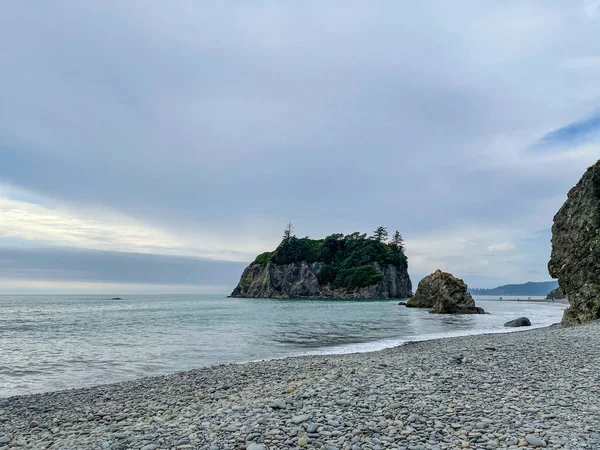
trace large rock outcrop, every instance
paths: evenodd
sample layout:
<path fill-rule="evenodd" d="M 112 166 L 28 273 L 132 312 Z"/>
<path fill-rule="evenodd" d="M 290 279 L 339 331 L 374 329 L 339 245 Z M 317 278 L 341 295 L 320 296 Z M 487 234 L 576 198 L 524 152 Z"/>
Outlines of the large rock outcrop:
<path fill-rule="evenodd" d="M 568 193 L 567 200 L 555 216 L 552 228 L 552 252 L 548 267 L 551 276 L 558 279 L 560 288 L 567 296 L 570 306 L 563 315 L 563 324 L 570 325 L 588 322 L 600 318 L 600 161 L 588 169 L 577 184 Z"/>
<path fill-rule="evenodd" d="M 326 266 L 323 262 L 303 262 L 279 265 L 270 261 L 265 264 L 253 262 L 245 269 L 237 286 L 232 293 L 230 297 L 253 298 L 380 298 L 409 298 L 412 294 L 412 285 L 408 274 L 405 269 L 390 264 L 383 267 L 376 262 L 372 266 L 375 272 L 383 274 L 381 280 L 374 284 L 352 290 L 341 288 L 334 288 L 329 284 L 320 284 L 319 275 Z"/>
<path fill-rule="evenodd" d="M 558 288 L 554 289 L 549 293 L 547 294 L 546 299 L 551 300 L 561 300 L 566 298 L 566 297 L 563 291 L 562 291 L 559 286 Z"/>
<path fill-rule="evenodd" d="M 483 314 L 484 310 L 475 306 L 475 302 L 467 290 L 467 286 L 464 281 L 438 269 L 433 273 L 422 279 L 419 284 L 416 293 L 407 303 L 407 307 L 422 307 L 431 308 L 429 313 L 452 314 Z"/>

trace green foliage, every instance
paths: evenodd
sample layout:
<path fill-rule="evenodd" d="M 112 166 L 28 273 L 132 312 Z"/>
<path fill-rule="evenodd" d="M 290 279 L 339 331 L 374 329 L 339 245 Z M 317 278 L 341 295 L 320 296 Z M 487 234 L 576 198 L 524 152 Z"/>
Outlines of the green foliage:
<path fill-rule="evenodd" d="M 264 266 L 265 265 L 268 263 L 271 258 L 273 254 L 273 252 L 266 252 L 261 254 L 256 257 L 255 262 L 260 264 Z"/>
<path fill-rule="evenodd" d="M 383 273 L 379 272 L 376 272 L 372 265 L 365 265 L 357 267 L 344 267 L 340 268 L 332 285 L 336 288 L 346 288 L 354 290 L 354 289 L 368 286 L 379 282 L 383 277 Z"/>
<path fill-rule="evenodd" d="M 256 258 L 256 262 L 264 265 L 269 261 L 279 265 L 303 262 L 311 263 L 318 262 L 325 263 L 317 276 L 320 284 L 329 284 L 336 288 L 345 288 L 352 290 L 378 283 L 384 275 L 373 268 L 373 263 L 379 263 L 382 267 L 390 264 L 406 270 L 408 263 L 402 245 L 395 245 L 387 244 L 375 238 L 367 238 L 365 234 L 356 232 L 345 236 L 338 233 L 319 240 L 290 236 L 283 240 L 274 252 L 263 253 Z"/>
<path fill-rule="evenodd" d="M 379 242 L 382 242 L 386 240 L 388 236 L 388 232 L 386 227 L 380 226 L 374 231 L 372 238 L 373 239 Z"/>

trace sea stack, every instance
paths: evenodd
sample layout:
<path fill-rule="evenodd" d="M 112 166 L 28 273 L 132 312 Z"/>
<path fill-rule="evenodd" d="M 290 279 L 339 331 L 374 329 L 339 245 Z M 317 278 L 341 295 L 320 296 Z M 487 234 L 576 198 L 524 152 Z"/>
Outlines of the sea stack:
<path fill-rule="evenodd" d="M 562 323 L 566 325 L 585 323 L 600 318 L 600 160 L 587 170 L 575 187 L 569 191 L 567 199 L 555 216 L 552 228 L 552 252 L 548 267 L 551 276 L 558 279 L 559 286 L 566 295 L 571 306 L 564 312 Z"/>
<path fill-rule="evenodd" d="M 365 234 L 353 233 L 349 235 L 335 234 L 322 239 L 299 238 L 287 235 L 275 251 L 261 254 L 245 269 L 237 286 L 230 297 L 253 298 L 362 298 L 368 299 L 407 298 L 412 295 L 412 285 L 407 271 L 408 262 L 403 249 L 401 238 L 387 243 L 377 236 L 367 238 Z"/>
<path fill-rule="evenodd" d="M 407 307 L 420 307 L 431 308 L 429 313 L 448 314 L 481 314 L 485 313 L 483 309 L 476 306 L 473 298 L 467 290 L 467 286 L 462 279 L 456 278 L 452 274 L 438 270 L 422 279 L 419 284 L 415 294 L 407 303 Z"/>

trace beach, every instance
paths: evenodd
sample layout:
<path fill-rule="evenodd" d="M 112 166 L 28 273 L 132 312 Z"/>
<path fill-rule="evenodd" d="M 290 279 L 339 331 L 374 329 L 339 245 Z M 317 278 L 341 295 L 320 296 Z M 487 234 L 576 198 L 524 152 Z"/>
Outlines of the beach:
<path fill-rule="evenodd" d="M 537 447 L 573 449 L 600 449 L 600 373 L 600 323 L 567 328 L 556 326 L 508 334 L 477 335 L 416 342 L 372 353 L 287 358 L 243 364 L 220 365 L 166 376 L 146 378 L 96 387 L 0 399 L 0 449 L 24 448 L 81 449 L 244 449 L 251 450 L 288 448 L 359 449 L 483 449 Z"/>

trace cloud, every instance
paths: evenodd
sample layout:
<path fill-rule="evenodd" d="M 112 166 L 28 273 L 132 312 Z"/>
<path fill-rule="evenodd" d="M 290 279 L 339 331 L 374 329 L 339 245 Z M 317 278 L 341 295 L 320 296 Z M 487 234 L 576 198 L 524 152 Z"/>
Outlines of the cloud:
<path fill-rule="evenodd" d="M 31 292 L 30 281 L 34 281 L 39 285 L 56 285 L 60 282 L 76 283 L 70 286 L 92 287 L 99 283 L 105 283 L 109 286 L 123 286 L 128 285 L 127 290 L 149 292 L 159 288 L 171 293 L 168 287 L 178 290 L 183 286 L 187 286 L 188 291 L 195 292 L 209 289 L 213 292 L 231 290 L 238 280 L 245 263 L 212 260 L 188 257 L 77 249 L 71 248 L 22 248 L 0 247 L 0 289 L 7 288 L 14 290 L 19 286 L 22 291 Z"/>
<path fill-rule="evenodd" d="M 493 252 L 502 252 L 509 251 L 515 249 L 515 248 L 514 244 L 510 243 L 496 243 L 498 244 L 493 244 L 488 246 L 488 251 Z"/>
<path fill-rule="evenodd" d="M 341 2 L 205 4 L 181 0 L 164 4 L 60 1 L 29 8 L 15 1 L 2 10 L 0 27 L 11 39 L 0 40 L 3 68 L 0 74 L 0 182 L 12 192 L 3 195 L 0 228 L 6 245 L 32 246 L 57 245 L 117 251 L 196 256 L 244 261 L 277 245 L 282 227 L 291 220 L 299 234 L 319 237 L 335 232 L 369 231 L 381 224 L 401 231 L 415 251 L 411 266 L 424 270 L 446 261 L 475 280 L 518 277 L 531 265 L 543 269 L 550 248 L 547 241 L 529 249 L 521 259 L 501 263 L 485 256 L 490 246 L 510 239 L 522 253 L 521 241 L 548 227 L 567 192 L 599 154 L 592 123 L 600 92 L 596 42 L 600 39 L 595 3 L 547 2 L 382 2 L 377 5 Z M 560 152 L 532 152 L 535 143 L 548 138 L 560 144 Z M 502 224 L 509 220 L 521 230 L 511 234 Z M 482 239 L 470 239 L 473 229 Z M 464 241 L 470 253 L 460 253 Z M 489 259 L 487 270 L 478 262 Z"/>
<path fill-rule="evenodd" d="M 152 226 L 126 216 L 104 211 L 87 211 L 83 215 L 65 208 L 42 204 L 43 200 L 38 197 L 15 194 L 14 190 L 4 188 L 4 193 L 26 198 L 28 200 L 14 200 L 0 195 L 0 245 L 3 240 L 11 243 L 19 241 L 28 246 L 42 245 L 61 246 L 68 246 L 76 248 L 186 256 L 207 257 L 219 260 L 240 261 L 252 260 L 257 251 L 261 249 L 260 244 L 239 242 L 232 238 L 226 246 L 216 233 L 205 233 L 199 232 L 182 235 Z"/>

